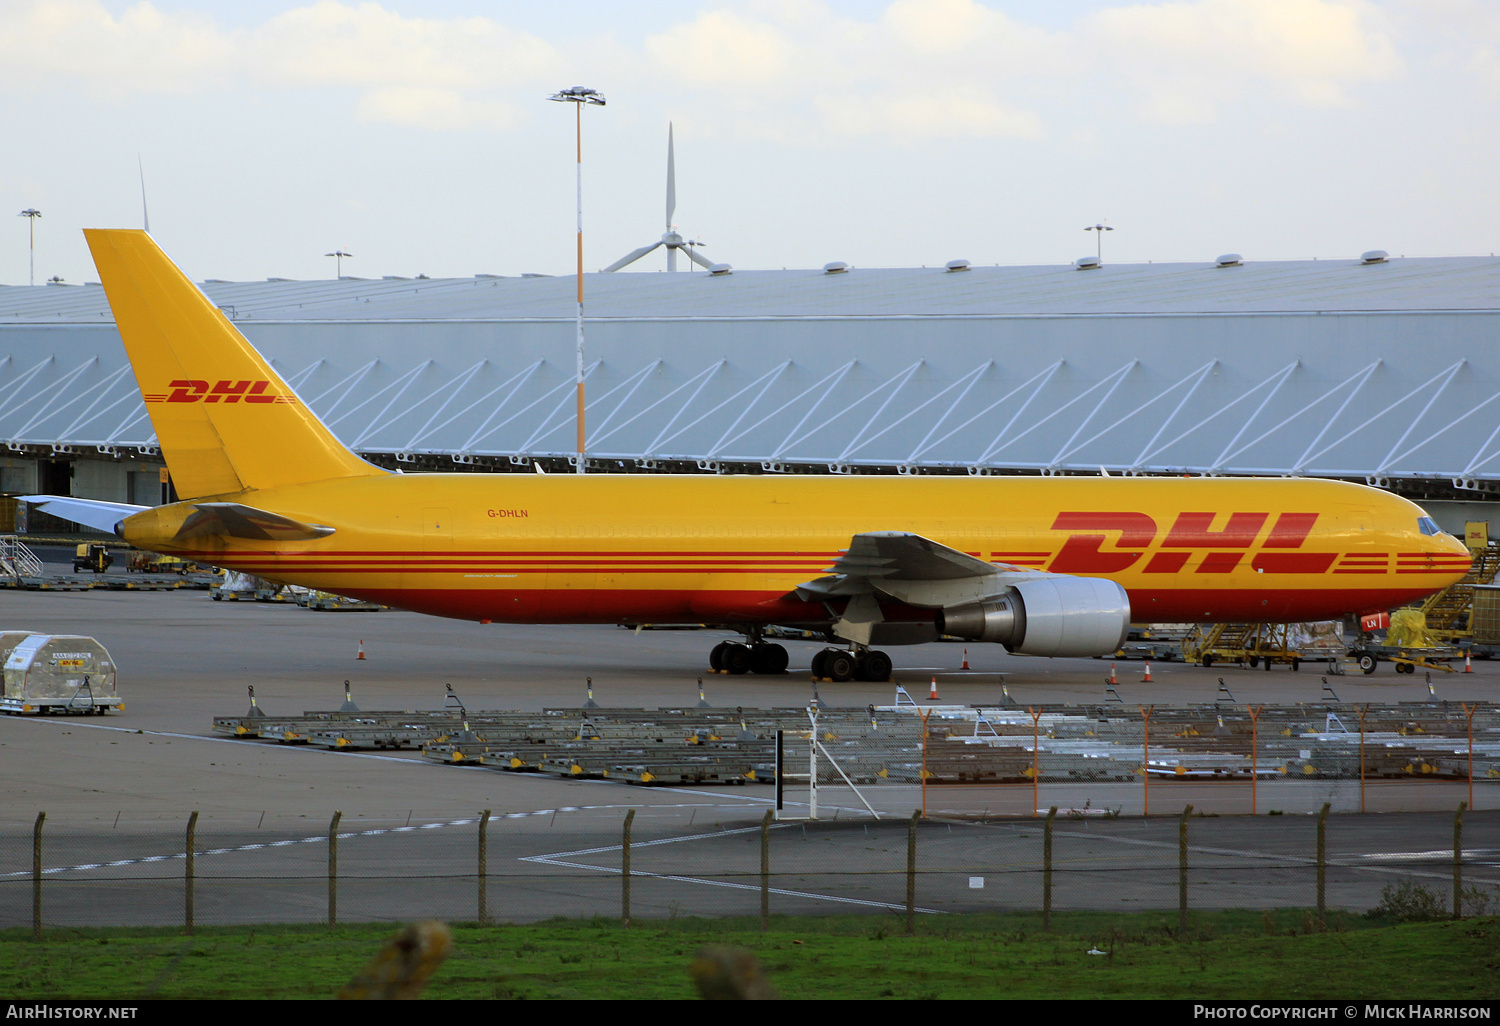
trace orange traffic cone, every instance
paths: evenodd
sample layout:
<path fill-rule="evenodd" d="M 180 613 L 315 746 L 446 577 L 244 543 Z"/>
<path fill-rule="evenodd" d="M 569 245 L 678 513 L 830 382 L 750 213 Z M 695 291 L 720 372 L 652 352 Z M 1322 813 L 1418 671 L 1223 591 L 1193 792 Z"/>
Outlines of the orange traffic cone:
<path fill-rule="evenodd" d="M 936 678 L 932 676 L 931 681 L 929 697 L 929 701 L 938 701 L 939 697 L 937 689 Z"/>
<path fill-rule="evenodd" d="M 1116 674 L 1116 665 L 1112 661 L 1110 676 L 1108 682 L 1111 685 L 1118 685 L 1118 680 Z"/>
<path fill-rule="evenodd" d="M 967 649 L 964 647 L 963 654 L 963 659 L 961 669 L 964 670 L 970 670 L 969 663 L 967 657 Z"/>
<path fill-rule="evenodd" d="M 1466 651 L 1465 656 L 1465 664 L 1463 672 L 1466 673 L 1471 673 L 1473 672 L 1471 664 L 1471 660 L 1470 653 Z"/>
<path fill-rule="evenodd" d="M 1148 659 L 1145 663 L 1144 676 L 1143 674 L 1142 682 L 1151 682 L 1152 679 L 1149 661 Z"/>
<path fill-rule="evenodd" d="M 366 656 L 363 645 L 362 639 L 360 639 L 357 655 L 357 660 L 365 660 Z"/>

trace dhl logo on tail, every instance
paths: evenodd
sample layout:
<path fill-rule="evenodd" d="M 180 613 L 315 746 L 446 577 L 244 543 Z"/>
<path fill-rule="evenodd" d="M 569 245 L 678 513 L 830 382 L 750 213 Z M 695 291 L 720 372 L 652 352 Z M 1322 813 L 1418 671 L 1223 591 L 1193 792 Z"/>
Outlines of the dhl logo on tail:
<path fill-rule="evenodd" d="M 147 394 L 143 396 L 146 402 L 189 403 L 203 402 L 208 403 L 234 403 L 242 400 L 254 404 L 288 403 L 295 404 L 299 400 L 291 394 L 267 393 L 272 383 L 267 380 L 219 380 L 212 388 L 206 380 L 190 379 L 175 379 L 169 382 L 170 393 Z"/>

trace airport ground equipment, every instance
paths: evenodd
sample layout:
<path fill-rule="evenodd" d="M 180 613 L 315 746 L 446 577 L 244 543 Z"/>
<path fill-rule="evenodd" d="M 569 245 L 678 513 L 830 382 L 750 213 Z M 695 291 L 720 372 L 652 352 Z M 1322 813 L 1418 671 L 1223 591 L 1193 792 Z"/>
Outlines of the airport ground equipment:
<path fill-rule="evenodd" d="M 203 568 L 197 563 L 180 557 L 140 550 L 130 553 L 127 564 L 127 571 L 145 574 L 173 574 L 182 575 L 201 572 Z"/>
<path fill-rule="evenodd" d="M 40 558 L 15 535 L 0 536 L 0 571 L 18 581 L 24 578 L 40 578 L 43 573 L 43 564 Z"/>
<path fill-rule="evenodd" d="M 1198 625 L 1184 637 L 1180 644 L 1184 660 L 1210 668 L 1216 662 L 1228 662 L 1248 665 L 1251 669 L 1263 665 L 1267 671 L 1274 664 L 1289 665 L 1294 671 L 1300 667 L 1305 654 L 1290 645 L 1290 624 L 1235 623 Z"/>
<path fill-rule="evenodd" d="M 1425 618 L 1426 630 L 1437 642 L 1455 644 L 1474 637 L 1471 612 L 1477 588 L 1490 585 L 1500 570 L 1500 547 L 1489 544 L 1486 538 L 1483 544 L 1476 546 L 1471 543 L 1470 551 L 1472 560 L 1469 572 L 1462 580 L 1429 597 L 1418 606 Z M 1500 644 L 1500 636 L 1494 639 Z"/>
<path fill-rule="evenodd" d="M 104 646 L 92 637 L 65 635 L 31 634 L 14 644 L 5 658 L 3 694 L 0 698 L 0 711 L 15 714 L 40 713 L 91 713 L 102 715 L 111 710 L 123 711 L 123 701 L 118 694 L 116 666 Z"/>
<path fill-rule="evenodd" d="M 1030 711 L 993 706 L 913 705 L 819 710 L 817 736 L 832 759 L 817 758 L 820 786 L 889 787 L 1030 783 L 1034 763 L 1046 781 L 1135 781 L 1144 772 L 1155 778 L 1194 780 L 1247 780 L 1251 774 L 1288 780 L 1350 779 L 1360 772 L 1360 736 L 1355 705 L 1338 702 L 1263 706 L 1258 717 L 1258 744 L 1252 756 L 1252 721 L 1244 706 L 1223 704 L 1155 708 L 1151 723 L 1150 763 L 1142 764 L 1143 719 L 1135 707 L 1048 704 Z M 649 785 L 774 783 L 778 731 L 785 741 L 786 786 L 806 786 L 810 720 L 807 708 L 681 708 L 656 709 L 611 707 L 548 709 L 541 712 L 460 709 L 308 712 L 292 717 L 271 714 L 215 717 L 214 732 L 227 736 L 336 749 L 419 749 L 426 760 L 452 765 Z M 1459 779 L 1468 774 L 1466 723 L 1460 704 L 1433 701 L 1369 704 L 1365 718 L 1365 777 Z M 1474 720 L 1474 775 L 1479 780 L 1500 779 L 1500 707 L 1482 702 Z M 1039 727 L 1039 754 L 1030 747 Z"/>
<path fill-rule="evenodd" d="M 96 574 L 102 574 L 113 564 L 114 558 L 104 543 L 81 543 L 76 546 L 73 562 L 73 569 L 75 573 L 83 570 L 89 570 Z"/>
<path fill-rule="evenodd" d="M 1125 641 L 1117 651 L 1108 657 L 1115 660 L 1143 659 L 1169 662 L 1182 657 L 1182 643 L 1194 629 L 1193 624 L 1131 624 Z M 1101 660 L 1106 656 L 1095 656 Z"/>
<path fill-rule="evenodd" d="M 325 591 L 310 591 L 296 596 L 294 601 L 308 609 L 316 611 L 381 611 L 389 608 L 376 603 L 348 597 Z"/>
<path fill-rule="evenodd" d="M 1363 635 L 1350 649 L 1349 656 L 1365 675 L 1373 674 L 1381 661 L 1392 662 L 1397 673 L 1413 674 L 1418 669 L 1443 672 L 1455 672 L 1449 663 L 1462 655 L 1456 647 L 1448 645 L 1426 647 L 1414 646 L 1389 645 Z"/>

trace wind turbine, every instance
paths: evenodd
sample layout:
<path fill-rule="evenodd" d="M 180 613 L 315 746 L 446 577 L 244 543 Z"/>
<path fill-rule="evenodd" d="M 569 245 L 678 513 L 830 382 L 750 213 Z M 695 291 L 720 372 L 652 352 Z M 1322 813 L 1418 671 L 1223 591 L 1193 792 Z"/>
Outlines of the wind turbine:
<path fill-rule="evenodd" d="M 702 241 L 686 240 L 675 230 L 672 220 L 675 209 L 675 159 L 672 127 L 669 122 L 669 135 L 666 198 L 666 230 L 659 241 L 635 250 L 604 269 L 607 273 L 617 271 L 664 245 L 667 249 L 668 272 L 677 271 L 676 260 L 677 253 L 681 251 L 693 262 L 706 269 L 711 269 L 717 265 L 697 253 L 694 248 L 703 245 Z"/>

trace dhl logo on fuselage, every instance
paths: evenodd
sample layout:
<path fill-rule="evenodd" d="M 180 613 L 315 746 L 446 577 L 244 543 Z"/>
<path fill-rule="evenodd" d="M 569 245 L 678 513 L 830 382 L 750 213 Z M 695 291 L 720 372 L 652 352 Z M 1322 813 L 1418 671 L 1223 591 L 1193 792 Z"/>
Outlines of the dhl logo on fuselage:
<path fill-rule="evenodd" d="M 296 397 L 267 392 L 271 383 L 267 380 L 220 380 L 211 387 L 206 380 L 188 379 L 174 379 L 169 383 L 170 393 L 144 395 L 145 402 L 190 403 L 232 403 L 241 401 L 259 404 L 284 403 L 297 403 Z"/>
<path fill-rule="evenodd" d="M 1106 511 L 1102 512 L 1060 512 L 1051 529 L 1072 532 L 1048 568 L 1051 572 L 1075 574 L 1114 574 L 1133 568 L 1158 539 L 1159 527 L 1151 517 L 1141 512 Z M 1182 571 L 1193 554 L 1207 550 L 1193 572 L 1200 574 L 1229 574 L 1239 567 L 1254 546 L 1271 515 L 1264 512 L 1233 512 L 1219 530 L 1212 529 L 1215 512 L 1183 512 L 1177 518 L 1140 572 L 1146 574 L 1174 574 Z M 1327 572 L 1339 556 L 1337 552 L 1294 552 L 1304 544 L 1319 518 L 1319 513 L 1279 513 L 1249 565 L 1257 572 L 1271 574 L 1310 574 Z M 1117 547 L 1109 550 L 1103 548 L 1113 534 L 1118 535 Z"/>

